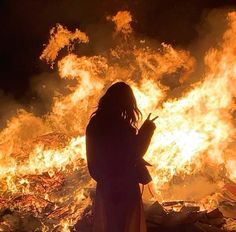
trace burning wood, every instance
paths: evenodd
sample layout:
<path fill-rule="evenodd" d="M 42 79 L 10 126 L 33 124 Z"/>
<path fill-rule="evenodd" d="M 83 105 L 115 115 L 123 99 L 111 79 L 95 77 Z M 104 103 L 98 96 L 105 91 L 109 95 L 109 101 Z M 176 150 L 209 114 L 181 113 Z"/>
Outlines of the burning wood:
<path fill-rule="evenodd" d="M 218 208 L 211 211 L 200 210 L 201 205 L 197 206 L 198 203 L 192 201 L 191 203 L 187 201 L 171 201 L 169 202 L 163 202 L 162 204 L 155 202 L 152 204 L 145 204 L 146 218 L 147 222 L 148 232 L 163 231 L 163 232 L 178 231 L 193 232 L 191 231 L 202 232 L 211 232 L 236 231 L 236 222 L 224 216 Z M 80 231 L 84 232 L 91 231 L 93 221 L 92 212 L 92 207 L 88 206 L 85 210 L 82 217 L 75 226 L 74 229 L 76 231 Z M 175 210 L 178 208 L 178 211 Z"/>

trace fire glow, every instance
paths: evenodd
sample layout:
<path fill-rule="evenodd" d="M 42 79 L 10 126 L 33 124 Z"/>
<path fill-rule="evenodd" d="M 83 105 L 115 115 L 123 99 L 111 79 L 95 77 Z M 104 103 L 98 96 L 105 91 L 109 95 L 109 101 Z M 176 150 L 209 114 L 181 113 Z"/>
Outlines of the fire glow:
<path fill-rule="evenodd" d="M 195 67 L 195 60 L 188 51 L 174 49 L 171 45 L 163 44 L 157 49 L 146 45 L 145 41 L 136 41 L 131 28 L 132 17 L 129 12 L 123 11 L 112 17 L 108 17 L 115 25 L 114 40 L 120 41 L 116 47 L 112 48 L 102 55 L 86 57 L 73 53 L 73 44 L 77 42 L 82 43 L 89 43 L 89 37 L 78 29 L 72 33 L 60 24 L 51 30 L 50 41 L 39 58 L 48 62 L 54 68 L 58 67 L 58 74 L 60 78 L 73 80 L 77 83 L 67 87 L 70 93 L 54 97 L 52 111 L 42 117 L 37 117 L 30 113 L 20 110 L 16 116 L 8 121 L 7 126 L 0 132 L 0 157 L 1 201 L 4 207 L 14 209 L 25 213 L 32 211 L 37 218 L 44 218 L 39 222 L 43 232 L 57 228 L 61 231 L 69 231 L 70 226 L 74 225 L 89 202 L 85 190 L 95 185 L 87 173 L 85 155 L 85 138 L 84 133 L 90 114 L 94 111 L 99 98 L 106 88 L 118 80 L 122 80 L 131 85 L 133 89 L 144 118 L 151 112 L 160 117 L 156 120 L 157 128 L 150 147 L 145 157 L 152 165 L 150 169 L 153 180 L 151 186 L 156 199 L 161 200 L 180 198 L 178 194 L 174 192 L 176 177 L 182 187 L 188 177 L 202 177 L 205 182 L 214 183 L 214 190 L 219 190 L 226 179 L 236 183 L 236 160 L 234 145 L 236 139 L 233 113 L 235 109 L 236 86 L 236 12 L 228 13 L 228 26 L 218 47 L 210 49 L 205 56 L 205 71 L 201 79 L 187 88 L 179 97 L 172 97 L 168 95 L 169 87 L 163 84 L 161 80 L 167 75 L 173 75 L 179 72 L 180 83 L 184 83 L 189 78 Z M 59 52 L 67 46 L 69 54 L 57 60 Z M 26 203 L 29 198 L 35 205 L 19 204 L 18 198 L 24 198 Z M 199 196 L 195 198 L 189 192 L 183 196 L 191 200 L 201 200 Z M 201 195 L 203 199 L 209 192 Z M 206 176 L 210 177 L 210 182 Z"/>

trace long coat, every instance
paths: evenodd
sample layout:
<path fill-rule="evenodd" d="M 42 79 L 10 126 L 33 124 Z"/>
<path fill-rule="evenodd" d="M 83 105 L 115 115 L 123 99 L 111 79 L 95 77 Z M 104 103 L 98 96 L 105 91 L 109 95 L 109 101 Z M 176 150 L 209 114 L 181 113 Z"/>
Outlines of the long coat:
<path fill-rule="evenodd" d="M 148 147 L 154 130 L 153 124 L 149 121 L 145 122 L 137 134 L 135 128 L 131 126 L 128 122 L 121 118 L 116 117 L 102 116 L 97 114 L 91 118 L 86 130 L 86 150 L 89 172 L 93 179 L 97 181 L 96 195 L 94 211 L 94 221 L 93 232 L 146 232 L 146 227 L 140 190 L 139 185 L 139 178 L 136 166 L 137 162 L 141 159 Z"/>

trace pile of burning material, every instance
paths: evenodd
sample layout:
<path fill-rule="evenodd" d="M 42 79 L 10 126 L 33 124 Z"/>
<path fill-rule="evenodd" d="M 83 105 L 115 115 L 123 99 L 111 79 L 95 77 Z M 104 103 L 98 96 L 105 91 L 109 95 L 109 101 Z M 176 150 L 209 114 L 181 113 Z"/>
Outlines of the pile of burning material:
<path fill-rule="evenodd" d="M 180 209 L 180 211 L 175 211 L 172 209 L 166 209 L 165 206 L 179 207 L 180 202 L 171 202 L 167 202 L 161 205 L 156 202 L 148 209 L 147 214 L 147 225 L 150 231 L 202 231 L 201 225 L 207 227 L 208 225 L 212 230 L 215 225 L 219 229 L 214 231 L 220 231 L 220 228 L 224 223 L 223 215 L 217 209 L 208 213 L 204 211 L 198 211 L 201 209 L 195 205 L 190 206 L 188 202 L 188 206 L 185 206 L 186 203 L 181 202 L 184 205 Z"/>
<path fill-rule="evenodd" d="M 148 231 L 152 232 L 159 231 L 167 232 L 172 231 L 186 231 L 193 232 L 191 231 L 201 232 L 236 231 L 236 221 L 232 218 L 225 218 L 221 211 L 217 208 L 209 212 L 205 210 L 200 210 L 200 206 L 195 202 L 179 201 L 171 202 L 165 202 L 161 204 L 156 202 L 147 208 L 147 221 Z"/>
<path fill-rule="evenodd" d="M 156 201 L 151 204 L 146 202 L 144 205 L 146 217 L 147 225 L 148 232 L 172 232 L 176 231 L 183 232 L 223 232 L 236 231 L 236 201 L 234 202 L 227 201 L 227 204 L 231 204 L 231 208 L 225 209 L 224 213 L 221 212 L 222 208 L 222 205 L 220 207 L 210 211 L 205 210 L 201 209 L 202 205 L 199 203 L 192 201 L 169 201 L 160 203 Z M 93 217 L 92 210 L 92 205 L 89 205 L 84 211 L 80 220 L 77 222 L 72 231 L 85 232 L 92 232 Z M 232 209 L 234 212 L 232 216 L 231 214 L 231 218 L 227 216 L 228 213 L 232 213 Z M 221 204 L 225 204 L 226 200 L 221 203 Z M 94 197 L 94 193 L 92 193 L 92 198 Z"/>
<path fill-rule="evenodd" d="M 145 202 L 145 205 L 147 224 L 150 232 L 160 231 L 167 232 L 172 231 L 176 231 L 193 232 L 191 231 L 201 232 L 236 231 L 236 184 L 227 180 L 228 183 L 216 192 L 212 191 L 212 193 L 198 201 L 190 200 L 184 200 L 163 201 L 161 204 L 157 202 L 152 203 Z"/>
<path fill-rule="evenodd" d="M 50 172 L 34 173 L 34 174 L 26 172 L 24 176 L 19 170 L 18 175 L 11 176 L 7 179 L 2 179 L 1 185 L 0 208 L 0 231 L 62 231 L 63 228 L 69 227 L 70 223 L 76 222 L 85 208 L 90 204 L 90 200 L 86 194 L 86 187 L 93 185 L 89 175 L 88 175 L 86 162 L 81 157 L 76 156 L 73 163 L 69 163 L 61 169 L 56 168 L 55 164 Z M 71 136 L 60 133 L 52 133 L 47 135 L 41 136 L 34 139 L 23 144 L 22 149 L 18 149 L 18 153 L 13 156 L 17 157 L 22 167 L 27 164 L 30 156 L 35 150 L 35 146 L 43 146 L 44 151 L 51 152 L 55 151 L 59 154 L 60 150 L 65 148 L 71 140 Z M 54 160 L 46 160 L 49 162 Z M 39 159 L 38 164 L 40 165 Z M 49 164 L 44 163 L 49 166 Z"/>

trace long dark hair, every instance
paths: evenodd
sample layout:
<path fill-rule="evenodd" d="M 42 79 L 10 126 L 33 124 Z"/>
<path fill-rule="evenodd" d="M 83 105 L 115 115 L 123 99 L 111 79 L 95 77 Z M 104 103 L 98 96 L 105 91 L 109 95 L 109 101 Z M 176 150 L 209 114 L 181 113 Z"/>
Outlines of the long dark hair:
<path fill-rule="evenodd" d="M 132 126 L 137 127 L 137 122 L 141 119 L 142 115 L 139 109 L 138 109 L 136 100 L 132 90 L 130 86 L 124 82 L 118 82 L 109 87 L 105 94 L 100 98 L 97 109 L 92 115 L 92 116 L 97 115 L 106 115 L 120 117 L 131 124 Z"/>

